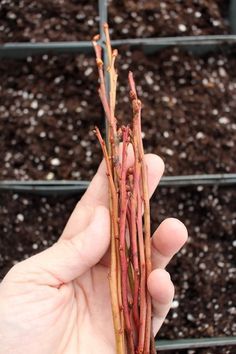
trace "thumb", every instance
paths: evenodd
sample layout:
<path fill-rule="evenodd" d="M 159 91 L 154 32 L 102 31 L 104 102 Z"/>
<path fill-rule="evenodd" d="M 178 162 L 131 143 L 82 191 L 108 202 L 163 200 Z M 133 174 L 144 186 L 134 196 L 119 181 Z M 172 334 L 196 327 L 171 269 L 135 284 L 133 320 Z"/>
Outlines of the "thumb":
<path fill-rule="evenodd" d="M 64 283 L 70 282 L 87 271 L 93 266 L 98 263 L 105 253 L 109 246 L 110 238 L 109 211 L 104 206 L 98 206 L 95 210 L 92 220 L 88 227 L 71 239 L 64 239 L 60 240 L 51 247 L 44 251 L 20 263 L 15 266 L 18 274 L 24 275 L 24 280 L 34 281 L 38 283 L 57 287 Z"/>

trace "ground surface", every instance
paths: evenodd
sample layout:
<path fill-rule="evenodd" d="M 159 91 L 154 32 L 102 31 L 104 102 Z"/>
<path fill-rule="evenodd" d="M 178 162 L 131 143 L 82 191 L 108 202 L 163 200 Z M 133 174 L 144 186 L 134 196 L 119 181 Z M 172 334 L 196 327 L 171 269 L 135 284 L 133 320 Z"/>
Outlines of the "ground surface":
<path fill-rule="evenodd" d="M 234 48 L 227 54 L 228 48 L 222 47 L 221 52 L 203 54 L 199 57 L 178 48 L 165 49 L 152 55 L 146 56 L 140 51 L 121 50 L 120 59 L 120 82 L 118 98 L 118 119 L 123 119 L 130 116 L 130 110 L 127 103 L 126 107 L 123 102 L 128 100 L 126 87 L 128 70 L 132 68 L 136 80 L 138 92 L 143 104 L 143 122 L 144 142 L 146 151 L 158 153 L 165 161 L 167 174 L 180 175 L 185 174 L 235 172 L 236 132 L 235 108 L 236 104 L 236 65 Z"/>
<path fill-rule="evenodd" d="M 132 0 L 127 1 L 109 0 L 108 17 L 113 38 L 162 37 L 173 36 L 225 34 L 230 33 L 229 19 L 229 0 L 189 0 L 185 1 L 181 0 L 175 1 L 170 0 L 161 2 L 149 0 L 136 2 Z M 0 43 L 13 42 L 37 42 L 90 40 L 99 30 L 99 26 L 98 5 L 96 1 L 59 0 L 59 1 L 53 0 L 49 2 L 45 0 L 38 1 L 24 0 L 10 1 L 12 0 L 3 0 L 0 5 Z"/>
<path fill-rule="evenodd" d="M 98 6 L 96 1 L 74 0 L 50 0 L 52 1 L 42 0 L 38 1 L 24 0 L 5 0 L 0 2 L 0 42 L 4 43 L 9 42 L 38 42 L 88 40 L 99 31 L 99 27 Z"/>
<path fill-rule="evenodd" d="M 0 154 L 1 167 L 0 179 L 15 179 L 19 180 L 36 179 L 90 179 L 95 172 L 101 158 L 100 149 L 93 131 L 95 125 L 104 127 L 103 116 L 97 92 L 97 83 L 95 62 L 94 58 L 90 58 L 83 55 L 71 56 L 66 55 L 56 56 L 43 55 L 16 61 L 4 60 L 0 62 L 0 72 L 2 76 L 0 103 L 0 127 L 1 131 Z"/>
<path fill-rule="evenodd" d="M 194 55 L 178 48 L 168 48 L 152 55 L 145 55 L 139 50 L 132 51 L 128 48 L 122 48 L 119 60 L 119 81 L 117 113 L 118 121 L 131 116 L 128 94 L 127 79 L 128 69 L 132 68 L 136 79 L 138 92 L 143 103 L 143 124 L 144 142 L 146 151 L 160 154 L 166 165 L 166 175 L 178 175 L 202 173 L 220 173 L 235 172 L 236 154 L 236 123 L 235 119 L 236 99 L 236 69 L 235 49 L 231 46 L 211 54 Z M 0 61 L 0 74 L 2 78 L 0 104 L 0 128 L 2 133 L 0 144 L 1 179 L 90 179 L 95 172 L 101 156 L 99 147 L 92 131 L 95 125 L 104 126 L 103 114 L 98 100 L 96 69 L 94 59 L 83 55 L 71 56 L 45 56 L 16 61 Z"/>
<path fill-rule="evenodd" d="M 230 32 L 229 24 L 227 20 L 229 11 L 229 0 L 189 0 L 185 1 L 181 0 L 175 1 L 170 0 L 164 1 L 158 1 L 148 0 L 142 1 L 110 0 L 109 12 L 109 20 L 114 38 L 136 38 L 177 36 L 198 35 L 226 34 Z"/>

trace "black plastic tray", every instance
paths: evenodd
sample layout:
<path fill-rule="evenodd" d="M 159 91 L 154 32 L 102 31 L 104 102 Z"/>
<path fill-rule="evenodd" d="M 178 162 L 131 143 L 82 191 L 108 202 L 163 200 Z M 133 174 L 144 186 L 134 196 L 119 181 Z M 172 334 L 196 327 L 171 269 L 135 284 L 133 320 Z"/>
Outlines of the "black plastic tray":
<path fill-rule="evenodd" d="M 32 181 L 7 181 L 0 181 L 0 191 L 13 191 L 17 193 L 27 193 L 45 195 L 71 195 L 85 192 L 90 182 L 88 181 L 79 181 L 73 180 L 69 181 L 63 180 L 59 181 L 46 181 L 42 180 Z M 162 178 L 159 185 L 165 187 L 183 187 L 197 185 L 215 185 L 228 186 L 236 184 L 236 174 L 209 174 L 207 175 L 197 175 L 175 176 L 166 176 Z"/>

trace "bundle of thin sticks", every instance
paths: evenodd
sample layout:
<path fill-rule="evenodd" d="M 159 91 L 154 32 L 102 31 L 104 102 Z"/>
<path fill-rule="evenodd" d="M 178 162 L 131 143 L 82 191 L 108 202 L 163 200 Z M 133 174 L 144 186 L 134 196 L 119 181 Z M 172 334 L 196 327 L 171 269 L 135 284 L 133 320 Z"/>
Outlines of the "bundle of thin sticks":
<path fill-rule="evenodd" d="M 111 262 L 109 278 L 112 309 L 117 354 L 141 354 L 156 353 L 151 323 L 152 310 L 151 305 L 151 299 L 147 289 L 147 278 L 151 271 L 150 211 L 148 190 L 147 169 L 145 162 L 141 133 L 141 103 L 137 95 L 133 74 L 130 71 L 128 77 L 132 110 L 132 120 L 130 125 L 126 126 L 118 125 L 115 115 L 117 76 L 115 65 L 118 52 L 111 47 L 108 24 L 104 24 L 104 30 L 106 42 L 107 67 L 106 68 L 109 79 L 109 95 L 107 90 L 102 57 L 102 49 L 98 42 L 100 36 L 95 36 L 93 40 L 100 82 L 99 95 L 105 112 L 108 125 L 107 145 L 96 127 L 95 132 L 100 143 L 106 164 L 109 192 L 111 228 Z M 132 150 L 133 160 L 132 167 L 128 156 L 128 151 Z"/>

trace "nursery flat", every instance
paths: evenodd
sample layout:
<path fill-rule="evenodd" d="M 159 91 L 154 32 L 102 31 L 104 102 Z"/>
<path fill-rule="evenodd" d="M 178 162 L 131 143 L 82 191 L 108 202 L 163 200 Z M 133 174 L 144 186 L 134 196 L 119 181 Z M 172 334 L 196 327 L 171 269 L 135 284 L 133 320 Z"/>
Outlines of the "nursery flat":
<path fill-rule="evenodd" d="M 0 43 L 13 42 L 38 42 L 61 41 L 90 40 L 92 35 L 95 35 L 98 31 L 98 24 L 99 20 L 98 13 L 98 6 L 96 1 L 60 0 L 62 1 L 53 0 L 49 1 L 45 0 L 35 1 L 27 0 L 21 0 L 17 1 L 0 1 Z"/>
<path fill-rule="evenodd" d="M 29 57 L 23 60 L 1 60 L 0 65 L 1 85 L 0 108 L 0 126 L 1 132 L 0 151 L 1 170 L 0 179 L 15 179 L 19 180 L 36 179 L 90 179 L 95 172 L 101 157 L 99 146 L 93 132 L 93 127 L 97 125 L 102 128 L 104 124 L 103 116 L 97 93 L 97 85 L 95 60 L 82 55 L 72 56 L 65 55 L 57 56 L 44 55 L 37 57 Z"/>
<path fill-rule="evenodd" d="M 229 346 L 223 346 L 225 347 L 220 347 L 202 348 L 191 349 L 179 350 L 157 351 L 158 354 L 199 354 L 233 354 L 234 352 L 235 347 Z"/>
<path fill-rule="evenodd" d="M 164 1 L 155 1 L 151 0 L 145 1 L 127 1 L 109 0 L 109 21 L 113 29 L 112 32 L 113 39 L 128 38 L 163 37 L 170 36 L 204 35 L 223 34 L 227 34 L 230 30 L 227 18 L 229 14 L 229 0 L 200 0 L 174 1 L 170 0 Z"/>
<path fill-rule="evenodd" d="M 222 47 L 221 51 L 200 55 L 194 55 L 179 48 L 168 48 L 151 55 L 145 55 L 142 51 L 136 50 L 132 51 L 127 48 L 122 50 L 122 58 L 126 54 L 125 62 L 119 68 L 120 77 L 119 81 L 117 115 L 118 119 L 122 120 L 130 114 L 128 103 L 124 105 L 128 101 L 126 83 L 128 68 L 132 67 L 137 85 L 138 93 L 143 104 L 142 125 L 144 141 L 146 152 L 158 153 L 165 161 L 167 174 L 174 175 L 235 172 L 236 154 L 236 127 L 235 120 L 236 98 L 236 71 L 235 48 Z"/>
<path fill-rule="evenodd" d="M 190 337 L 194 338 L 218 336 L 231 336 L 236 335 L 235 318 L 235 293 L 234 289 L 235 263 L 236 201 L 236 194 L 234 190 L 223 187 L 217 188 L 199 186 L 194 188 L 174 189 L 160 189 L 153 198 L 152 213 L 153 227 L 166 217 L 175 216 L 185 223 L 189 232 L 189 239 L 188 243 L 173 260 L 168 268 L 176 288 L 176 294 L 172 307 L 163 327 L 160 331 L 159 337 L 166 338 L 183 338 Z M 218 353 L 216 350 L 207 349 L 198 353 Z M 219 353 L 228 353 L 227 351 L 221 348 Z"/>
<path fill-rule="evenodd" d="M 4 276 L 7 271 L 16 263 L 51 246 L 58 238 L 62 232 L 68 218 L 76 204 L 77 199 L 73 198 L 41 197 L 36 196 L 11 194 L 6 193 L 1 195 L 0 208 L 0 227 L 4 235 L 0 239 L 0 279 Z"/>
<path fill-rule="evenodd" d="M 127 94 L 128 90 L 127 81 L 128 67 L 132 67 L 136 79 L 138 91 L 143 103 L 143 128 L 145 151 L 158 153 L 165 161 L 167 175 L 235 172 L 236 145 L 235 103 L 236 91 L 236 64 L 234 48 L 226 48 L 220 52 L 198 56 L 176 48 L 165 49 L 152 55 L 145 55 L 139 50 L 132 51 L 127 48 L 123 52 L 124 61 L 119 67 L 119 77 L 117 116 L 119 121 L 129 116 L 130 112 Z M 1 153 L 2 168 L 0 174 L 1 179 L 90 179 L 96 169 L 101 154 L 95 137 L 92 131 L 95 125 L 102 127 L 104 120 L 97 94 L 97 83 L 94 60 L 83 55 L 75 56 L 44 56 L 42 57 L 30 57 L 25 60 L 15 61 L 3 60 L 0 64 L 0 73 L 2 78 L 0 104 L 0 125 L 2 126 Z"/>

